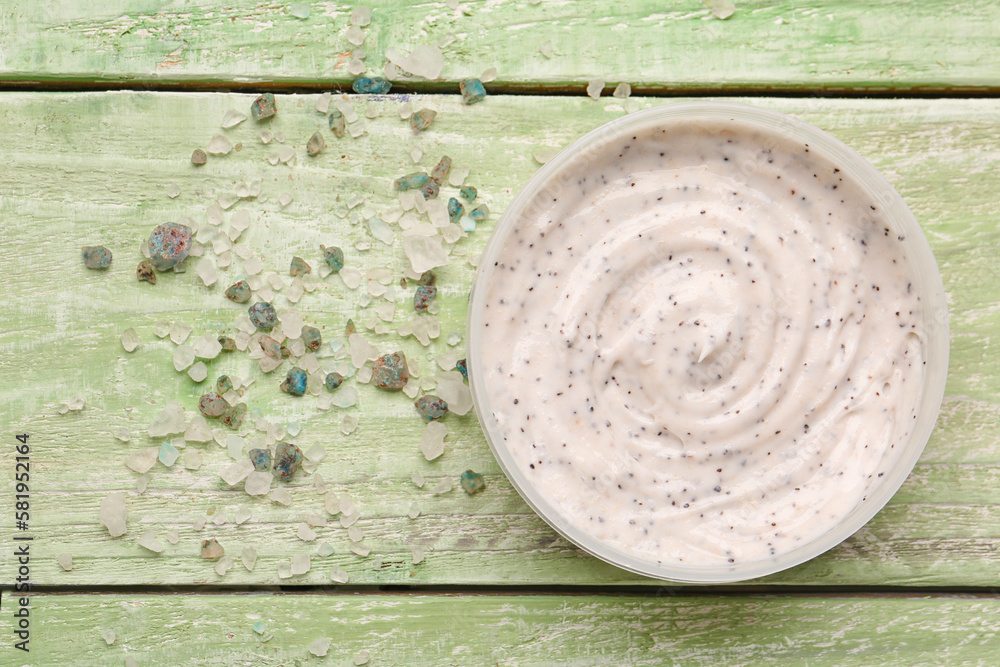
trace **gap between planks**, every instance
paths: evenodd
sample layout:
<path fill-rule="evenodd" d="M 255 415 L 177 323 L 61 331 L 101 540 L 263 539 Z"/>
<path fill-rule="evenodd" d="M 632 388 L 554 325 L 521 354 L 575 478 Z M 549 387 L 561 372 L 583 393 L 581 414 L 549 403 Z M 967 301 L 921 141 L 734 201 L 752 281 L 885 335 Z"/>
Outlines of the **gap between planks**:
<path fill-rule="evenodd" d="M 972 86 L 938 85 L 886 86 L 875 84 L 868 86 L 824 86 L 820 87 L 729 84 L 702 85 L 699 81 L 665 86 L 639 84 L 632 86 L 632 97 L 738 97 L 759 96 L 786 98 L 925 99 L 947 98 L 968 99 L 985 99 L 1000 98 L 1000 85 Z M 301 94 L 328 92 L 352 93 L 350 80 L 298 80 L 276 81 L 186 80 L 168 81 L 131 78 L 127 81 L 82 79 L 28 80 L 0 80 L 0 92 L 61 92 L 68 93 L 103 91 L 252 93 Z M 490 95 L 586 97 L 587 82 L 546 83 L 528 84 L 497 81 L 485 86 Z M 392 94 L 458 95 L 458 80 L 450 81 L 393 83 Z M 614 87 L 606 84 L 601 97 L 610 97 Z"/>

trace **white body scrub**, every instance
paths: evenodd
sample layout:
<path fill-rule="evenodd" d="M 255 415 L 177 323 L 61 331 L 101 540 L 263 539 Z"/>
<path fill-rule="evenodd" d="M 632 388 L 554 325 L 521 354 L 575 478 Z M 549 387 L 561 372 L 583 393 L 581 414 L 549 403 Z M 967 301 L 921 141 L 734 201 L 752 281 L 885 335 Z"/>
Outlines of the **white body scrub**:
<path fill-rule="evenodd" d="M 801 143 L 730 120 L 675 122 L 631 133 L 575 162 L 526 206 L 503 241 L 488 283 L 481 285 L 480 353 L 475 366 L 500 437 L 493 444 L 507 448 L 520 475 L 575 529 L 613 547 L 666 566 L 731 567 L 778 558 L 828 532 L 864 501 L 898 462 L 916 421 L 924 377 L 925 337 L 922 309 L 902 237 L 883 222 L 880 202 L 829 159 Z"/>

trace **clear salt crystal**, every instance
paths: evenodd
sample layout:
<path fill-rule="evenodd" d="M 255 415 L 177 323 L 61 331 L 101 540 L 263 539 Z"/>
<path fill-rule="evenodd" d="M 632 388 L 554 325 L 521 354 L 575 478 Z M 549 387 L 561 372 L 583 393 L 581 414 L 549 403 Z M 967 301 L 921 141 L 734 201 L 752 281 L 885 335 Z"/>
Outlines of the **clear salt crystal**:
<path fill-rule="evenodd" d="M 377 118 L 380 114 L 379 109 L 376 105 L 372 103 L 368 103 L 365 108 L 365 117 L 369 119 L 373 119 Z"/>
<path fill-rule="evenodd" d="M 218 526 L 222 526 L 226 524 L 228 520 L 224 513 L 220 512 L 213 517 L 212 521 L 214 525 Z"/>
<path fill-rule="evenodd" d="M 301 299 L 305 292 L 303 279 L 295 277 L 292 281 L 285 295 L 288 300 L 293 303 L 297 303 Z"/>
<path fill-rule="evenodd" d="M 365 365 L 360 368 L 357 373 L 355 377 L 357 382 L 361 384 L 368 384 L 372 378 L 373 372 L 370 366 Z"/>
<path fill-rule="evenodd" d="M 288 146 L 283 145 L 278 148 L 278 156 L 279 160 L 283 163 L 288 163 L 294 158 L 295 154 L 294 149 Z"/>
<path fill-rule="evenodd" d="M 232 434 L 228 434 L 226 441 L 226 448 L 230 457 L 238 461 L 243 459 L 243 453 L 245 445 L 245 441 L 242 437 Z"/>
<path fill-rule="evenodd" d="M 352 543 L 349 548 L 354 553 L 359 556 L 363 557 L 368 556 L 371 551 L 370 546 L 362 543 Z"/>
<path fill-rule="evenodd" d="M 322 444 L 317 443 L 304 452 L 304 455 L 308 460 L 316 462 L 322 461 L 326 455 L 326 451 Z"/>
<path fill-rule="evenodd" d="M 603 90 L 605 83 L 602 79 L 593 79 L 588 82 L 587 89 L 587 95 L 595 100 L 599 99 Z"/>
<path fill-rule="evenodd" d="M 215 226 L 221 225 L 224 220 L 225 211 L 217 203 L 213 203 L 206 208 L 206 217 L 208 224 Z"/>
<path fill-rule="evenodd" d="M 243 261 L 243 269 L 247 275 L 256 275 L 263 269 L 263 263 L 258 257 L 254 256 Z"/>
<path fill-rule="evenodd" d="M 234 559 L 229 556 L 224 556 L 215 563 L 214 568 L 218 575 L 223 576 L 234 566 Z"/>
<path fill-rule="evenodd" d="M 332 640 L 328 638 L 319 638 L 309 644 L 308 651 L 312 654 L 318 657 L 322 657 L 327 655 Z"/>
<path fill-rule="evenodd" d="M 279 195 L 278 201 L 281 206 L 284 207 L 288 206 L 293 200 L 293 198 L 291 194 L 287 192 L 284 192 Z"/>
<path fill-rule="evenodd" d="M 221 124 L 222 128 L 227 129 L 235 126 L 241 123 L 247 119 L 248 116 L 235 109 L 230 109 L 225 113 Z"/>
<path fill-rule="evenodd" d="M 261 496 L 267 494 L 270 490 L 271 484 L 274 476 L 269 472 L 262 472 L 254 471 L 249 473 L 244 487 L 247 494 L 253 496 Z"/>
<path fill-rule="evenodd" d="M 250 226 L 251 218 L 249 211 L 241 208 L 241 209 L 233 213 L 230 223 L 232 228 L 241 232 L 245 230 Z"/>
<path fill-rule="evenodd" d="M 127 427 L 122 426 L 120 427 L 116 427 L 113 431 L 113 436 L 117 439 L 124 442 L 128 442 L 132 439 L 129 431 Z"/>
<path fill-rule="evenodd" d="M 419 517 L 421 513 L 421 511 L 417 503 L 415 501 L 410 507 L 408 511 L 408 517 L 411 519 L 415 519 Z"/>
<path fill-rule="evenodd" d="M 356 369 L 363 366 L 365 361 L 372 360 L 378 357 L 378 349 L 369 343 L 361 334 L 353 333 L 349 338 L 351 360 Z"/>
<path fill-rule="evenodd" d="M 341 512 L 340 521 L 342 527 L 347 528 L 351 527 L 360 517 L 360 512 L 354 511 L 353 513 L 349 513 Z"/>
<path fill-rule="evenodd" d="M 317 100 L 316 107 L 316 111 L 322 114 L 328 113 L 329 107 L 330 102 L 332 97 L 331 93 L 327 92 L 320 94 Z"/>
<path fill-rule="evenodd" d="M 223 468 L 220 472 L 220 477 L 230 486 L 234 486 L 246 478 L 252 473 L 255 472 L 253 464 L 248 459 L 244 459 Z"/>
<path fill-rule="evenodd" d="M 206 149 L 209 154 L 218 155 L 228 154 L 232 150 L 233 146 L 229 139 L 224 136 L 216 133 L 210 140 Z"/>
<path fill-rule="evenodd" d="M 199 383 L 203 381 L 207 378 L 208 372 L 207 367 L 204 362 L 198 361 L 191 366 L 188 370 L 188 375 L 194 382 Z"/>
<path fill-rule="evenodd" d="M 373 217 L 368 222 L 369 230 L 374 238 L 387 245 L 392 245 L 394 237 L 392 229 L 382 219 Z"/>
<path fill-rule="evenodd" d="M 454 166 L 449 175 L 449 184 L 453 186 L 458 187 L 464 183 L 470 172 L 470 166 L 462 164 Z"/>
<path fill-rule="evenodd" d="M 556 149 L 547 147 L 534 151 L 532 155 L 536 162 L 540 164 L 544 164 L 551 160 L 559 151 Z M 474 227 L 473 229 L 467 231 L 474 231 Z"/>
<path fill-rule="evenodd" d="M 717 18 L 723 20 L 730 18 L 735 12 L 736 8 L 734 4 L 728 0 L 703 0 L 705 6 L 710 9 L 712 15 Z"/>
<path fill-rule="evenodd" d="M 342 567 L 338 565 L 334 565 L 331 571 L 331 575 L 330 576 L 331 580 L 342 584 L 346 584 L 349 580 L 349 575 Z"/>
<path fill-rule="evenodd" d="M 481 82 L 486 83 L 492 82 L 497 79 L 498 72 L 496 67 L 490 67 L 483 71 L 479 78 Z"/>
<path fill-rule="evenodd" d="M 409 230 L 403 233 L 403 250 L 409 261 L 414 272 L 421 273 L 448 264 L 448 257 L 439 238 L 425 236 L 414 230 Z"/>
<path fill-rule="evenodd" d="M 195 520 L 192 524 L 192 529 L 196 531 L 201 531 L 204 527 L 207 521 L 207 517 L 203 516 Z"/>
<path fill-rule="evenodd" d="M 156 537 L 152 529 L 147 529 L 138 540 L 139 546 L 156 553 L 160 553 L 164 550 L 164 546 Z"/>
<path fill-rule="evenodd" d="M 434 495 L 446 493 L 452 490 L 453 486 L 453 481 L 449 478 L 444 478 L 434 487 L 433 491 Z"/>
<path fill-rule="evenodd" d="M 166 539 L 169 543 L 173 544 L 177 544 L 179 540 L 179 531 L 176 529 L 169 529 L 166 534 Z"/>
<path fill-rule="evenodd" d="M 317 535 L 315 531 L 306 523 L 303 523 L 299 525 L 296 533 L 298 538 L 304 541 L 312 541 L 316 539 Z"/>
<path fill-rule="evenodd" d="M 195 342 L 193 349 L 196 356 L 205 359 L 214 359 L 220 354 L 222 347 L 217 337 L 210 334 L 205 334 Z"/>
<path fill-rule="evenodd" d="M 267 156 L 268 162 L 272 165 L 277 165 L 279 162 L 279 155 L 276 153 L 272 153 Z"/>
<path fill-rule="evenodd" d="M 175 198 L 179 196 L 181 192 L 179 187 L 175 184 L 171 183 L 168 187 L 167 194 L 171 199 Z"/>
<path fill-rule="evenodd" d="M 373 570 L 377 571 L 381 569 L 383 564 L 383 556 L 376 556 L 371 561 Z"/>
<path fill-rule="evenodd" d="M 349 60 L 347 67 L 349 73 L 355 76 L 359 76 L 363 74 L 367 71 L 367 65 L 356 55 Z"/>
<path fill-rule="evenodd" d="M 155 447 L 148 447 L 129 453 L 124 460 L 125 465 L 132 470 L 138 473 L 143 474 L 149 471 L 156 463 L 159 452 L 159 448 Z"/>
<path fill-rule="evenodd" d="M 411 476 L 411 481 L 419 488 L 423 487 L 425 483 L 425 479 L 422 474 L 418 472 L 414 472 Z"/>
<path fill-rule="evenodd" d="M 249 520 L 252 516 L 251 511 L 247 508 L 242 506 L 237 509 L 235 513 L 234 520 L 237 525 L 241 525 Z"/>
<path fill-rule="evenodd" d="M 444 440 L 448 433 L 447 427 L 443 424 L 437 421 L 430 421 L 427 424 L 421 438 L 420 449 L 428 461 L 438 458 L 444 453 Z"/>
<path fill-rule="evenodd" d="M 617 85 L 612 95 L 616 98 L 623 99 L 629 98 L 631 94 L 631 87 L 629 83 L 622 82 Z"/>
<path fill-rule="evenodd" d="M 183 433 L 185 429 L 185 418 L 184 411 L 179 402 L 175 401 L 171 401 L 164 408 L 154 419 L 148 430 L 149 437 L 162 437 L 167 435 Z"/>
<path fill-rule="evenodd" d="M 241 556 L 241 560 L 244 566 L 248 571 L 252 571 L 255 566 L 257 558 L 257 553 L 255 548 L 251 546 L 245 546 L 242 551 Z"/>
<path fill-rule="evenodd" d="M 215 264 L 210 257 L 203 257 L 196 266 L 195 272 L 206 286 L 211 286 L 217 281 L 218 275 Z"/>
<path fill-rule="evenodd" d="M 357 526 L 352 526 L 348 529 L 348 533 L 349 539 L 353 542 L 359 542 L 364 539 L 365 534 L 364 530 Z"/>
<path fill-rule="evenodd" d="M 171 323 L 164 320 L 162 320 L 157 322 L 154 326 L 153 331 L 156 336 L 161 339 L 166 337 L 171 331 Z"/>
<path fill-rule="evenodd" d="M 200 451 L 193 449 L 189 449 L 184 452 L 184 457 L 183 468 L 190 470 L 199 470 L 203 463 L 203 456 Z"/>
<path fill-rule="evenodd" d="M 450 412 L 460 416 L 467 414 L 472 408 L 472 398 L 470 389 L 463 381 L 463 377 L 459 371 L 450 371 L 437 374 L 437 395 L 446 401 Z"/>
<path fill-rule="evenodd" d="M 444 58 L 440 48 L 435 45 L 423 45 L 417 47 L 406 56 L 402 58 L 390 58 L 393 64 L 415 76 L 433 80 L 439 77 L 444 67 Z M 390 52 L 387 50 L 387 58 Z"/>
<path fill-rule="evenodd" d="M 140 342 L 139 341 L 138 335 L 134 328 L 129 328 L 122 332 L 120 339 L 124 349 L 128 352 L 132 352 L 139 347 Z"/>
<path fill-rule="evenodd" d="M 539 52 L 547 59 L 551 59 L 554 55 L 553 48 L 551 41 L 545 41 L 540 44 L 539 48 Z"/>
<path fill-rule="evenodd" d="M 385 78 L 390 80 L 394 80 L 398 77 L 399 73 L 399 68 L 391 62 L 387 62 L 384 66 L 383 70 Z"/>
<path fill-rule="evenodd" d="M 229 209 L 239 201 L 239 198 L 233 194 L 229 193 L 222 193 L 217 200 L 220 207 L 227 211 Z"/>
<path fill-rule="evenodd" d="M 354 107 L 348 99 L 344 98 L 338 98 L 335 103 L 336 108 L 343 114 L 345 122 L 349 124 L 356 122 L 359 118 L 359 117 Z"/>
<path fill-rule="evenodd" d="M 424 561 L 425 556 L 425 552 L 423 548 L 415 545 L 411 546 L 412 560 L 413 564 L 416 565 Z"/>
<path fill-rule="evenodd" d="M 358 425 L 358 418 L 354 415 L 345 415 L 340 426 L 340 431 L 345 435 L 350 435 L 355 431 Z"/>
<path fill-rule="evenodd" d="M 99 516 L 100 523 L 106 527 L 112 537 L 118 537 L 126 533 L 127 529 L 126 526 L 127 512 L 125 502 L 125 492 L 113 492 L 104 497 L 100 505 Z"/>
<path fill-rule="evenodd" d="M 348 42 L 356 46 L 360 46 L 365 41 L 365 32 L 356 26 L 350 26 L 346 32 L 346 38 Z"/>
<path fill-rule="evenodd" d="M 320 546 L 317 552 L 319 556 L 323 557 L 327 557 L 334 554 L 335 552 L 334 548 L 328 543 L 324 542 Z"/>
<path fill-rule="evenodd" d="M 278 575 L 279 579 L 286 579 L 291 577 L 292 573 L 290 563 L 282 561 L 278 563 L 277 570 Z"/>
<path fill-rule="evenodd" d="M 365 133 L 365 126 L 363 121 L 360 120 L 348 126 L 348 130 L 353 138 L 357 138 L 361 136 Z"/>
<path fill-rule="evenodd" d="M 289 7 L 290 15 L 303 20 L 308 19 L 311 14 L 311 7 L 307 4 L 294 4 Z"/>
<path fill-rule="evenodd" d="M 274 490 L 269 494 L 269 498 L 273 501 L 286 506 L 291 505 L 291 494 L 287 488 L 279 488 Z"/>
<path fill-rule="evenodd" d="M 101 633 L 101 637 L 105 641 L 107 645 L 111 645 L 115 643 L 116 639 L 116 633 L 111 630 L 103 630 Z"/>
<path fill-rule="evenodd" d="M 186 341 L 193 329 L 190 325 L 182 322 L 174 322 L 169 329 L 169 334 L 171 341 L 178 345 Z"/>
<path fill-rule="evenodd" d="M 448 334 L 446 341 L 448 345 L 453 346 L 458 345 L 463 339 L 463 335 L 459 332 L 452 332 Z"/>
<path fill-rule="evenodd" d="M 291 573 L 294 575 L 300 575 L 305 574 L 310 570 L 311 564 L 311 559 L 309 554 L 296 554 L 291 559 Z"/>
<path fill-rule="evenodd" d="M 236 196 L 242 199 L 251 197 L 251 189 L 249 184 L 244 181 L 240 181 L 236 187 Z"/>
<path fill-rule="evenodd" d="M 371 21 L 371 9 L 366 6 L 359 6 L 352 9 L 349 20 L 351 25 L 362 27 L 368 26 Z"/>
<path fill-rule="evenodd" d="M 180 345 L 174 350 L 173 357 L 173 363 L 175 370 L 179 372 L 183 371 L 193 364 L 195 360 L 194 348 L 187 345 Z"/>
<path fill-rule="evenodd" d="M 212 243 L 214 251 L 216 255 L 231 249 L 232 243 L 228 237 L 220 235 L 213 239 Z"/>

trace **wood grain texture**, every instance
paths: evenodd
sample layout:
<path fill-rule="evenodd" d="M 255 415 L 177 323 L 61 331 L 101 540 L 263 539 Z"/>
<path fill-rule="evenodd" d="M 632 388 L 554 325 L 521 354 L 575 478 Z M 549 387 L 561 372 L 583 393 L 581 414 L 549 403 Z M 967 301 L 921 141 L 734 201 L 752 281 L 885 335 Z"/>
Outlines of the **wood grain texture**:
<path fill-rule="evenodd" d="M 708 597 L 556 596 L 349 595 L 332 592 L 327 594 L 167 595 L 36 595 L 32 599 L 31 665 L 121 665 L 129 655 L 141 665 L 168 665 L 184 655 L 184 664 L 205 666 L 318 664 L 353 665 L 352 659 L 363 649 L 371 653 L 370 665 L 730 665 L 771 664 L 920 666 L 925 665 L 995 665 L 999 659 L 1000 601 L 997 597 L 830 597 Z M 5 641 L 0 647 L 2 664 L 22 664 L 26 658 Z M 320 659 L 307 652 L 311 642 L 330 638 L 329 654 Z M 0 635 L 11 637 L 10 614 L 0 615 Z M 113 630 L 116 642 L 107 645 L 100 632 Z M 262 636 L 251 628 L 256 622 L 264 623 Z"/>
<path fill-rule="evenodd" d="M 353 267 L 392 267 L 397 280 L 403 259 L 398 243 L 361 252 L 353 244 L 368 237 L 364 228 L 340 217 L 356 193 L 380 211 L 391 205 L 391 179 L 415 169 L 408 153 L 415 142 L 424 148 L 427 169 L 445 152 L 473 170 L 469 178 L 497 216 L 538 166 L 530 155 L 540 147 L 558 147 L 623 112 L 616 103 L 573 98 L 495 96 L 471 108 L 452 97 L 412 98 L 413 105 L 434 105 L 441 113 L 430 131 L 416 139 L 398 116 L 399 97 L 381 98 L 362 138 L 336 140 L 315 160 L 305 157 L 303 143 L 322 122 L 313 96 L 281 96 L 271 129 L 284 132 L 298 153 L 295 166 L 271 166 L 251 120 L 225 133 L 244 147 L 197 170 L 188 160 L 192 149 L 205 146 L 228 108 L 246 109 L 252 97 L 246 95 L 117 93 L 61 94 L 0 94 L 4 168 L 0 170 L 0 247 L 6 259 L 0 315 L 0 467 L 11 472 L 13 433 L 31 433 L 34 583 L 55 585 L 211 583 L 328 584 L 333 563 L 350 572 L 351 584 L 493 584 L 660 585 L 602 563 L 567 544 L 533 514 L 503 478 L 472 415 L 445 419 L 451 433 L 444 457 L 428 464 L 418 451 L 421 423 L 408 400 L 360 387 L 359 430 L 346 438 L 337 430 L 344 411 L 317 412 L 312 397 L 296 399 L 277 391 L 280 370 L 251 386 L 247 401 L 270 420 L 304 424 L 296 441 L 305 449 L 320 442 L 329 453 L 318 469 L 335 492 L 349 491 L 359 504 L 372 555 L 364 559 L 349 552 L 346 531 L 333 519 L 310 544 L 296 538 L 296 527 L 308 512 L 322 512 L 323 500 L 305 474 L 289 485 L 294 501 L 289 508 L 227 488 L 217 472 L 232 461 L 214 442 L 203 446 L 205 465 L 196 472 L 156 465 L 145 494 L 134 493 L 137 475 L 121 465 L 126 453 L 153 444 L 144 431 L 168 399 L 193 410 L 202 388 L 171 367 L 172 344 L 151 334 L 158 319 L 188 322 L 198 335 L 229 330 L 242 309 L 221 297 L 222 290 L 241 270 L 238 258 L 213 289 L 203 287 L 194 272 L 162 274 L 156 287 L 134 280 L 140 243 L 156 224 L 186 215 L 201 223 L 205 207 L 243 179 L 262 178 L 266 199 L 236 204 L 252 212 L 252 223 L 239 242 L 263 258 L 266 273 L 286 274 L 293 253 L 318 265 L 320 243 L 341 242 Z M 999 575 L 995 549 L 1000 534 L 1000 360 L 991 347 L 1000 329 L 1000 229 L 993 180 L 1000 163 L 1000 103 L 988 100 L 861 101 L 752 99 L 753 103 L 796 115 L 835 134 L 879 167 L 897 187 L 922 224 L 941 267 L 952 313 L 951 367 L 943 412 L 923 458 L 891 504 L 859 533 L 821 558 L 757 584 L 994 586 Z M 331 276 L 297 305 L 308 321 L 335 337 L 360 309 L 359 295 Z M 457 260 L 440 272 L 442 335 L 431 348 L 440 354 L 448 332 L 463 331 L 472 268 Z M 261 554 L 254 572 L 238 565 L 223 578 L 198 556 L 199 540 L 215 536 L 234 557 L 248 544 Z M 128 491 L 129 533 L 113 540 L 97 522 L 100 499 L 112 490 Z M 456 478 L 467 467 L 485 474 L 489 488 L 473 498 L 459 489 L 435 497 L 428 490 L 444 477 Z M 324 541 L 335 547 L 332 557 L 315 557 L 309 574 L 279 580 L 277 566 L 296 553 L 315 553 Z M 107 273 L 84 270 L 78 256 L 82 244 L 106 244 L 116 255 Z M 434 366 L 418 343 L 388 335 L 371 337 L 381 349 L 401 347 L 428 373 Z M 164 542 L 167 530 L 178 529 L 181 540 L 156 556 L 135 543 L 148 527 Z M 241 353 L 211 362 L 210 377 L 226 372 L 245 377 L 251 365 Z M 124 352 L 118 337 L 128 326 L 137 329 L 143 345 L 134 354 Z M 460 243 L 471 255 L 482 249 L 493 221 Z M 54 407 L 77 394 L 87 399 L 84 411 L 59 415 Z M 398 290 L 397 324 L 408 316 L 411 290 Z M 194 531 L 193 521 L 225 513 L 228 523 Z M 11 555 L 0 551 L 0 583 L 12 582 Z M 73 572 L 62 572 L 55 559 L 62 551 L 75 554 Z M 243 505 L 254 512 L 250 522 L 237 527 L 232 520 Z M 133 441 L 123 444 L 110 434 L 121 425 L 130 429 Z M 427 561 L 413 566 L 411 546 L 426 548 Z M 274 199 L 287 190 L 295 200 L 283 211 Z M 415 470 L 429 479 L 422 490 L 409 480 Z M 11 485 L 3 486 L 0 507 L 11 507 Z M 405 515 L 415 501 L 424 514 L 414 521 Z M 12 525 L 0 523 L 0 542 L 8 543 Z M 178 199 L 166 197 L 171 182 L 181 187 Z"/>
<path fill-rule="evenodd" d="M 907 2 L 903 0 L 804 2 L 760 0 L 737 2 L 737 12 L 726 21 L 714 19 L 700 0 L 665 4 L 661 2 L 470 0 L 451 10 L 446 3 L 375 0 L 364 47 L 370 69 L 382 71 L 386 49 L 438 43 L 454 34 L 454 42 L 445 47 L 444 89 L 453 90 L 455 81 L 497 66 L 499 88 L 535 90 L 573 89 L 581 94 L 587 80 L 625 81 L 645 91 L 946 91 L 996 91 L 1000 86 L 1000 43 L 996 38 L 1000 7 L 989 0 Z M 345 37 L 351 5 L 337 2 L 178 0 L 96 0 L 86 3 L 7 0 L 0 7 L 0 80 L 19 82 L 96 82 L 208 84 L 221 87 L 250 83 L 343 84 L 354 79 L 345 68 L 355 48 Z M 295 4 L 311 4 L 311 16 L 303 21 L 288 12 Z M 551 59 L 539 52 L 545 42 L 552 43 Z"/>

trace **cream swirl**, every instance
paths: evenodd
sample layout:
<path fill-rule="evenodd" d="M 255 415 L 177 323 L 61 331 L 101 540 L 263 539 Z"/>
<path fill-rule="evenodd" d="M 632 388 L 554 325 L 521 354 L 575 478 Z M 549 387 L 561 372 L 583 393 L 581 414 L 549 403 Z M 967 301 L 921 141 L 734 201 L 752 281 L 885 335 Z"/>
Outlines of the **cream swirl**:
<path fill-rule="evenodd" d="M 920 301 L 911 291 L 899 239 L 880 223 L 877 206 L 860 186 L 843 176 L 837 166 L 801 145 L 727 127 L 692 123 L 607 146 L 556 197 L 547 191 L 518 223 L 497 264 L 497 279 L 489 288 L 483 350 L 495 414 L 508 448 L 565 518 L 597 537 L 660 560 L 710 565 L 768 558 L 817 537 L 862 502 L 910 432 L 923 378 Z"/>

